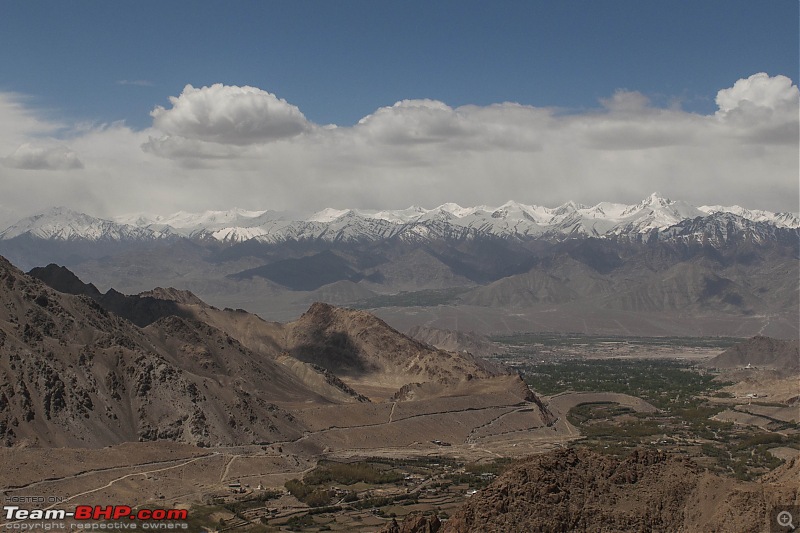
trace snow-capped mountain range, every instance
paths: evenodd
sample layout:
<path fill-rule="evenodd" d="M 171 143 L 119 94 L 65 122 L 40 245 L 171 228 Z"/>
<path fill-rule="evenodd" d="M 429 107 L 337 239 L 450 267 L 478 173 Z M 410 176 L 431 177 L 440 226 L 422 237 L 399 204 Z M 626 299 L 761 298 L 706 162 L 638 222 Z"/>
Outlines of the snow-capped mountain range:
<path fill-rule="evenodd" d="M 569 202 L 555 208 L 509 202 L 497 207 L 486 206 L 464 207 L 449 203 L 430 209 L 414 206 L 401 210 L 324 209 L 308 216 L 301 216 L 275 211 L 251 211 L 239 209 L 198 213 L 179 212 L 168 216 L 137 214 L 106 220 L 60 207 L 23 219 L 0 233 L 0 241 L 24 236 L 47 240 L 122 241 L 157 240 L 180 237 L 235 243 L 254 239 L 261 242 L 274 243 L 294 240 L 355 241 L 399 238 L 405 241 L 432 240 L 440 238 L 468 238 L 483 235 L 490 235 L 508 238 L 537 238 L 560 239 L 575 237 L 593 237 L 606 238 L 648 236 L 657 231 L 666 236 L 686 238 L 687 232 L 700 231 L 709 224 L 717 231 L 746 230 L 765 225 L 770 227 L 800 229 L 800 217 L 795 213 L 776 213 L 733 206 L 693 206 L 683 201 L 674 201 L 654 193 L 637 204 L 631 205 L 607 202 L 589 206 Z"/>

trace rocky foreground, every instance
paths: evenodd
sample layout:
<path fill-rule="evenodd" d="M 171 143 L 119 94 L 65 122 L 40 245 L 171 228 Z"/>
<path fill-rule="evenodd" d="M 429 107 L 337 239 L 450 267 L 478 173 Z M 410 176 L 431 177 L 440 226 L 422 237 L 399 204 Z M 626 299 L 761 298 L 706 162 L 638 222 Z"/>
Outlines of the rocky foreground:
<path fill-rule="evenodd" d="M 800 463 L 793 459 L 758 482 L 746 483 L 708 473 L 687 458 L 655 450 L 636 450 L 626 458 L 619 459 L 576 447 L 533 457 L 509 469 L 491 485 L 470 498 L 456 514 L 442 523 L 436 517 L 410 516 L 402 524 L 392 523 L 383 528 L 383 533 L 531 532 L 589 531 L 594 532 L 720 532 L 768 530 L 770 511 L 777 505 L 796 505 L 800 499 Z"/>

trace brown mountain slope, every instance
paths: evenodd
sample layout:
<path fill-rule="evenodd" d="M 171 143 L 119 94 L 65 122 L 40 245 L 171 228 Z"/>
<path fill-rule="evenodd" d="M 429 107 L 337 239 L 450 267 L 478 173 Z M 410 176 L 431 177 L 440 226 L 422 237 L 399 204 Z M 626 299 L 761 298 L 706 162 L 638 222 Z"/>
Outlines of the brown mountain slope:
<path fill-rule="evenodd" d="M 43 269 L 34 269 L 32 273 L 54 284 L 57 289 L 61 287 L 91 296 L 110 310 L 136 319 L 147 325 L 172 310 L 172 314 L 197 320 L 222 330 L 255 352 L 273 357 L 288 353 L 297 360 L 316 365 L 336 374 L 350 382 L 360 379 L 368 380 L 370 384 L 391 388 L 392 392 L 409 383 L 432 382 L 439 384 L 453 384 L 463 380 L 505 374 L 504 370 L 467 354 L 459 354 L 436 349 L 403 335 L 369 313 L 316 303 L 296 321 L 285 324 L 265 321 L 257 316 L 241 310 L 220 310 L 204 303 L 190 292 L 159 288 L 133 296 L 125 296 L 110 290 L 104 295 L 95 292 L 90 294 L 82 282 L 65 268 L 51 265 Z M 281 358 L 287 368 L 304 378 L 309 376 L 308 368 Z M 118 305 L 118 299 L 124 299 L 125 305 Z"/>
<path fill-rule="evenodd" d="M 616 309 L 641 312 L 656 311 L 676 311 L 684 313 L 691 310 L 712 309 L 723 312 L 752 314 L 754 309 L 768 309 L 768 304 L 754 291 L 748 288 L 735 276 L 728 277 L 728 272 L 721 272 L 702 262 L 697 261 L 677 264 L 664 271 L 655 272 L 648 276 L 639 276 L 639 280 L 619 285 L 616 292 L 607 296 L 601 300 L 602 306 Z"/>
<path fill-rule="evenodd" d="M 439 531 L 444 533 L 481 531 L 486 532 L 559 531 L 624 532 L 696 532 L 761 531 L 769 529 L 770 512 L 775 504 L 793 505 L 798 499 L 797 466 L 795 461 L 787 467 L 793 471 L 792 482 L 768 480 L 762 483 L 745 483 L 707 473 L 685 458 L 653 450 L 635 450 L 630 456 L 621 460 L 584 449 L 567 449 L 532 458 L 508 470 L 491 485 L 471 498 Z"/>
<path fill-rule="evenodd" d="M 459 300 L 462 304 L 486 307 L 509 307 L 519 309 L 577 303 L 583 307 L 645 313 L 675 312 L 702 316 L 711 313 L 749 316 L 760 313 L 794 316 L 798 309 L 797 258 L 764 252 L 763 257 L 738 259 L 700 255 L 684 260 L 673 254 L 666 257 L 653 253 L 630 257 L 616 267 L 597 270 L 569 256 L 562 255 L 544 260 L 527 272 L 509 276 L 471 290 L 462 295 Z"/>
<path fill-rule="evenodd" d="M 59 293 L 30 277 L 0 258 L 0 383 L 0 439 L 6 444 L 34 443 L 52 446 L 100 446 L 134 440 L 169 439 L 201 444 L 257 442 L 283 440 L 299 436 L 304 428 L 274 402 L 332 402 L 323 388 L 313 391 L 305 383 L 273 358 L 260 356 L 217 328 L 195 320 L 173 316 L 163 317 L 143 330 L 104 309 L 90 298 Z"/>
<path fill-rule="evenodd" d="M 443 385 L 450 385 L 466 380 L 491 377 L 496 374 L 485 369 L 472 358 L 436 349 L 401 334 L 376 317 L 366 312 L 339 308 L 321 303 L 316 303 L 297 320 L 285 325 L 287 347 L 290 353 L 298 359 L 319 365 L 339 375 L 349 383 L 363 381 L 372 385 L 397 389 L 411 382 L 431 382 Z"/>
<path fill-rule="evenodd" d="M 169 439 L 201 444 L 235 444 L 289 440 L 301 435 L 305 427 L 284 410 L 301 406 L 370 401 L 364 395 L 385 399 L 409 383 L 418 388 L 409 397 L 463 395 L 474 388 L 504 390 L 508 383 L 482 379 L 503 373 L 472 356 L 441 351 L 406 337 L 367 313 L 315 304 L 299 320 L 285 325 L 265 321 L 244 311 L 212 308 L 186 291 L 159 288 L 139 296 L 126 296 L 110 289 L 104 296 L 63 269 L 52 266 L 40 272 L 51 282 L 81 295 L 61 294 L 3 261 L 0 319 L 0 435 L 7 444 L 30 442 L 52 446 L 99 446 L 133 440 Z M 139 319 L 147 327 L 138 327 L 115 312 Z"/>
<path fill-rule="evenodd" d="M 524 273 L 505 277 L 492 283 L 473 289 L 462 296 L 461 301 L 466 304 L 479 306 L 524 308 L 541 304 L 557 304 L 571 302 L 585 298 L 608 293 L 611 289 L 612 281 L 584 264 L 564 255 L 545 262 Z"/>
<path fill-rule="evenodd" d="M 451 386 L 466 379 L 483 378 L 505 374 L 508 370 L 468 354 L 439 350 L 403 335 L 369 313 L 317 303 L 296 321 L 285 324 L 265 321 L 256 315 L 240 310 L 220 310 L 202 303 L 194 303 L 195 296 L 177 290 L 175 303 L 178 314 L 191 317 L 225 332 L 254 352 L 273 358 L 314 390 L 324 390 L 325 397 L 339 401 L 367 400 L 360 393 L 375 398 L 388 397 L 410 383 L 434 383 L 434 387 Z M 159 295 L 170 299 L 173 290 L 159 289 Z M 428 395 L 436 393 L 428 386 Z"/>
<path fill-rule="evenodd" d="M 365 280 L 361 284 L 378 292 L 386 292 L 387 286 L 392 292 L 409 291 L 415 291 L 429 289 L 439 289 L 451 287 L 469 286 L 473 283 L 465 277 L 455 274 L 451 268 L 425 250 L 418 248 L 395 256 L 390 260 L 366 272 Z"/>
<path fill-rule="evenodd" d="M 795 370 L 800 369 L 800 340 L 781 340 L 759 335 L 732 346 L 719 355 L 708 361 L 706 365 L 713 368 L 740 368 L 749 365 L 760 367 L 787 370 Z"/>
<path fill-rule="evenodd" d="M 125 295 L 111 288 L 105 293 L 101 293 L 93 284 L 84 284 L 74 273 L 62 266 L 51 264 L 45 267 L 38 267 L 31 270 L 27 275 L 39 279 L 52 288 L 62 293 L 87 296 L 96 301 L 106 310 L 129 320 L 140 327 L 144 327 L 163 317 L 175 315 L 188 316 L 177 304 L 176 298 L 192 298 L 201 301 L 186 291 L 177 291 L 173 289 L 159 289 L 138 295 Z M 168 294 L 174 297 L 166 298 L 157 296 L 157 294 Z"/>
<path fill-rule="evenodd" d="M 442 350 L 457 352 L 468 352 L 477 356 L 485 356 L 503 352 L 507 349 L 501 344 L 492 342 L 485 336 L 469 332 L 441 329 L 422 326 L 414 326 L 406 332 L 408 336 Z"/>

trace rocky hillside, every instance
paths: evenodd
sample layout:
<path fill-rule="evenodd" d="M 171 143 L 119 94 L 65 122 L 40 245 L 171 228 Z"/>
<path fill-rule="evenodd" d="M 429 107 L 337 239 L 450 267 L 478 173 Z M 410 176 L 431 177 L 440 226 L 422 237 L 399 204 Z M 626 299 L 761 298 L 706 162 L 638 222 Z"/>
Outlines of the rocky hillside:
<path fill-rule="evenodd" d="M 476 495 L 446 524 L 449 531 L 621 531 L 680 531 L 683 524 L 683 509 L 696 485 L 700 471 L 691 464 L 654 451 L 638 452 L 622 461 L 580 449 L 571 449 L 557 453 L 536 457 L 509 471 L 484 491 Z"/>
<path fill-rule="evenodd" d="M 467 352 L 477 356 L 487 356 L 503 352 L 505 349 L 502 345 L 492 342 L 485 336 L 472 333 L 434 328 L 422 326 L 415 326 L 407 331 L 407 335 L 415 339 L 440 349 L 457 352 Z"/>
<path fill-rule="evenodd" d="M 189 292 L 160 288 L 132 297 L 110 290 L 104 293 L 83 282 L 65 268 L 52 265 L 26 275 L 0 257 L 0 391 L 0 440 L 7 445 L 27 443 L 50 446 L 100 446 L 134 440 L 170 439 L 204 445 L 267 442 L 297 438 L 305 429 L 289 412 L 297 406 L 370 401 L 341 378 L 355 375 L 395 390 L 410 383 L 432 383 L 439 387 L 497 375 L 500 371 L 471 356 L 441 351 L 402 335 L 368 313 L 315 304 L 299 320 L 285 325 L 266 321 L 243 311 L 210 307 Z M 55 291 L 40 280 L 66 292 Z"/>
<path fill-rule="evenodd" d="M 43 280 L 57 290 L 86 295 L 98 302 L 106 310 L 127 318 L 140 326 L 145 326 L 165 316 L 177 316 L 194 319 L 224 331 L 251 350 L 274 357 L 289 354 L 295 359 L 347 378 L 364 378 L 397 389 L 409 383 L 433 382 L 440 384 L 453 384 L 463 380 L 505 374 L 506 370 L 469 354 L 437 349 L 402 334 L 367 312 L 340 308 L 317 302 L 296 321 L 285 324 L 265 321 L 242 310 L 220 310 L 208 305 L 188 291 L 159 288 L 136 295 L 123 295 L 111 289 L 103 295 L 92 285 L 83 283 L 65 267 L 50 265 L 44 268 L 33 269 L 29 274 Z M 285 367 L 305 379 L 309 376 L 309 369 L 282 358 Z"/>
<path fill-rule="evenodd" d="M 87 296 L 97 302 L 106 310 L 129 320 L 138 326 L 144 327 L 163 317 L 172 316 L 190 316 L 176 304 L 188 301 L 201 304 L 203 302 L 186 291 L 167 290 L 159 288 L 141 295 L 125 295 L 111 288 L 105 293 L 100 292 L 93 284 L 85 284 L 73 273 L 65 267 L 53 264 L 47 266 L 34 268 L 28 274 L 32 277 L 39 279 L 52 288 L 62 293 Z"/>
<path fill-rule="evenodd" d="M 771 508 L 777 504 L 793 505 L 798 499 L 797 475 L 800 471 L 800 464 L 793 460 L 761 483 L 740 482 L 708 473 L 684 457 L 653 450 L 635 450 L 628 458 L 618 459 L 580 448 L 563 450 L 533 457 L 509 469 L 487 488 L 472 496 L 463 507 L 440 527 L 437 520 L 410 517 L 407 524 L 390 524 L 383 531 L 428 531 L 445 533 L 533 531 L 542 532 L 693 532 L 768 531 Z"/>
<path fill-rule="evenodd" d="M 410 382 L 433 382 L 443 384 L 454 384 L 461 381 L 489 377 L 496 374 L 477 362 L 471 357 L 437 349 L 401 334 L 376 317 L 366 312 L 339 308 L 323 303 L 316 303 L 297 320 L 286 325 L 286 343 L 291 354 L 298 359 L 318 365 L 343 376 L 356 377 L 369 376 L 370 380 L 398 388 Z"/>
<path fill-rule="evenodd" d="M 0 441 L 7 445 L 26 443 L 51 446 L 103 446 L 126 441 L 166 439 L 209 445 L 283 440 L 299 436 L 303 429 L 281 405 L 291 402 L 329 403 L 344 396 L 335 383 L 313 389 L 274 359 L 257 354 L 220 329 L 195 319 L 173 315 L 160 317 L 144 329 L 106 309 L 90 297 L 62 294 L 20 271 L 0 257 L 0 403 Z"/>
<path fill-rule="evenodd" d="M 750 365 L 754 367 L 787 370 L 800 370 L 800 342 L 796 340 L 785 340 L 775 339 L 763 336 L 757 336 L 732 346 L 719 355 L 708 361 L 707 366 L 714 368 L 741 368 Z"/>

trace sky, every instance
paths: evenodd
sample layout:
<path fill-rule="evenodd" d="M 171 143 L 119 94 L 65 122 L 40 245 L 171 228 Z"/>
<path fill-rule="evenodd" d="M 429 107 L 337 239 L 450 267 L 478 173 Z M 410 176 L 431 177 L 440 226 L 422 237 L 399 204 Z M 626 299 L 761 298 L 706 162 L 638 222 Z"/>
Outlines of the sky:
<path fill-rule="evenodd" d="M 654 191 L 698 205 L 719 204 L 798 212 L 798 1 L 681 0 L 384 2 L 364 1 L 163 1 L 78 2 L 9 0 L 0 9 L 0 224 L 59 204 L 99 216 L 234 208 L 314 211 L 326 207 L 386 208 L 431 207 L 444 203 L 499 205 L 509 200 L 552 207 L 571 200 L 591 205 L 600 201 L 637 202 Z"/>

